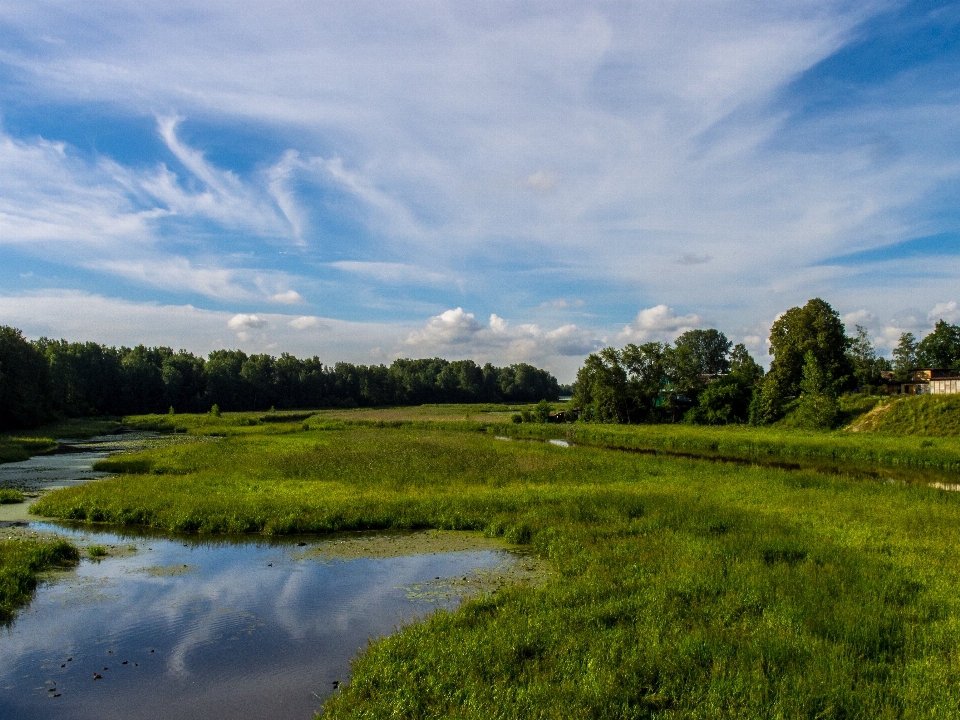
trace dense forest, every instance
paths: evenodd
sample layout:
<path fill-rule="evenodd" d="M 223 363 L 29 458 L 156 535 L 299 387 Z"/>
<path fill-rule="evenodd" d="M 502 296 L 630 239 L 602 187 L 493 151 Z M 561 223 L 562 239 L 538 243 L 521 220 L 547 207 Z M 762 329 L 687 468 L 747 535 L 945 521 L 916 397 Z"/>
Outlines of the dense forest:
<path fill-rule="evenodd" d="M 327 367 L 316 357 L 304 360 L 285 353 L 278 358 L 264 354 L 248 355 L 239 350 L 216 350 L 205 359 L 183 350 L 177 352 L 165 347 L 108 347 L 96 343 L 46 339 L 27 341 L 16 327 L 0 326 L 0 430 L 33 427 L 54 418 L 167 412 L 170 407 L 179 412 L 206 412 L 215 404 L 222 411 L 398 405 L 458 402 L 532 402 L 557 399 L 561 391 L 557 381 L 550 373 L 525 363 L 505 367 L 481 366 L 470 360 L 448 361 L 441 359 L 398 359 L 390 365 L 357 365 L 341 362 Z"/>

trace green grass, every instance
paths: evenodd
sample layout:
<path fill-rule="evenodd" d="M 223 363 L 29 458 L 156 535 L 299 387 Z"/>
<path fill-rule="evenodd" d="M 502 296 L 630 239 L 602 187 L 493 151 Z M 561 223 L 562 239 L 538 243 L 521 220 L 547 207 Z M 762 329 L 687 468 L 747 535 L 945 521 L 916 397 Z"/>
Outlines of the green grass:
<path fill-rule="evenodd" d="M 57 446 L 55 440 L 51 438 L 33 437 L 14 437 L 6 436 L 0 438 L 0 463 L 17 462 L 25 460 L 34 455 L 41 454 L 55 450 Z"/>
<path fill-rule="evenodd" d="M 218 442 L 177 446 L 109 459 L 106 466 L 138 473 L 51 493 L 33 506 L 34 512 L 82 521 L 104 521 L 186 531 L 289 533 L 385 528 L 475 529 L 527 545 L 554 564 L 556 576 L 543 587 L 500 590 L 450 613 L 439 613 L 369 646 L 354 663 L 352 680 L 326 704 L 325 718 L 654 718 L 953 718 L 960 712 L 960 496 L 944 491 L 835 474 L 705 462 L 588 447 L 565 449 L 542 443 L 498 441 L 468 420 L 431 425 L 432 420 L 373 419 L 358 424 L 320 414 L 307 422 L 317 430 L 303 431 L 299 422 L 242 427 L 226 415 L 219 426 L 197 420 L 193 431 L 227 435 Z M 653 428 L 660 444 L 698 442 L 755 451 L 781 441 L 801 449 L 816 444 L 813 434 L 717 432 L 694 428 Z M 602 445 L 649 442 L 632 428 L 574 427 Z M 828 433 L 820 439 L 850 455 L 847 437 Z M 871 436 L 858 435 L 871 454 L 890 449 Z"/>
<path fill-rule="evenodd" d="M 106 549 L 101 545 L 92 545 L 88 547 L 88 556 L 93 559 L 104 558 L 107 554 Z"/>
<path fill-rule="evenodd" d="M 78 550 L 64 541 L 43 542 L 30 540 L 0 540 L 0 622 L 7 623 L 13 618 L 16 608 L 29 600 L 37 582 L 37 574 L 41 571 L 57 567 L 68 567 L 74 565 L 79 559 Z"/>
<path fill-rule="evenodd" d="M 84 418 L 65 420 L 45 425 L 33 430 L 16 433 L 0 434 L 0 463 L 23 461 L 32 456 L 54 452 L 57 448 L 57 438 L 84 438 L 113 433 L 124 426 L 118 419 Z"/>
<path fill-rule="evenodd" d="M 14 489 L 4 488 L 0 490 L 0 504 L 14 504 L 24 502 L 24 497 L 21 491 Z"/>
<path fill-rule="evenodd" d="M 881 433 L 890 435 L 953 438 L 960 437 L 960 395 L 925 395 L 891 399 L 854 423 L 852 429 L 867 432 Z"/>
<path fill-rule="evenodd" d="M 630 450 L 686 453 L 710 457 L 738 459 L 759 463 L 798 462 L 825 466 L 848 465 L 854 467 L 914 468 L 947 471 L 960 471 L 960 438 L 939 438 L 935 441 L 919 436 L 903 437 L 866 433 L 807 431 L 778 428 L 740 426 L 702 427 L 682 425 L 601 425 L 576 423 L 572 425 L 522 425 L 502 428 L 502 433 L 528 437 L 562 437 L 579 444 Z"/>

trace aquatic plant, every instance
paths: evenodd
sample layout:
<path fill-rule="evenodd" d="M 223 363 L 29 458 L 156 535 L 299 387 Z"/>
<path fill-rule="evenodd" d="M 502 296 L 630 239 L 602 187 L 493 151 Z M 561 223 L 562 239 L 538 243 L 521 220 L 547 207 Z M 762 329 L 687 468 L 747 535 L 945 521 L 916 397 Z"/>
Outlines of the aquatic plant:
<path fill-rule="evenodd" d="M 37 574 L 44 570 L 55 567 L 68 567 L 73 565 L 79 560 L 79 554 L 76 548 L 62 540 L 44 542 L 35 540 L 10 539 L 0 540 L 0 622 L 10 622 L 17 607 L 29 599 L 37 583 Z"/>

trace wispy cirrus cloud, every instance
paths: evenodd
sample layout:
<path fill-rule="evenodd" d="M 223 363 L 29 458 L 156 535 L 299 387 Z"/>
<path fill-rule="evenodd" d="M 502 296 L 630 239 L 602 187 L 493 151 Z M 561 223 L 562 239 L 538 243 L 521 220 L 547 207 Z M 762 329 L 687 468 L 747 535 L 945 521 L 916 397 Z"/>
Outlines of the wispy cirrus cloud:
<path fill-rule="evenodd" d="M 71 5 L 41 0 L 25 6 L 7 3 L 0 19 L 0 81 L 8 88 L 0 109 L 17 120 L 0 139 L 0 246 L 18 261 L 14 283 L 31 271 L 31 257 L 72 269 L 94 286 L 112 277 L 171 302 L 195 301 L 194 294 L 250 312 L 260 301 L 296 305 L 303 318 L 332 313 L 375 320 L 387 308 L 395 319 L 396 337 L 427 330 L 426 314 L 461 306 L 491 320 L 461 343 L 466 347 L 504 322 L 518 336 L 495 352 L 519 352 L 521 327 L 543 348 L 559 296 L 583 299 L 599 329 L 587 334 L 613 338 L 638 308 L 647 308 L 620 334 L 623 339 L 667 338 L 707 316 L 731 336 L 763 338 L 773 314 L 821 295 L 846 314 L 865 309 L 877 318 L 872 328 L 903 327 L 954 295 L 960 269 L 948 261 L 930 269 L 930 238 L 952 238 L 960 222 L 952 201 L 960 184 L 960 102 L 955 94 L 960 68 L 950 44 L 929 44 L 929 37 L 948 37 L 959 11 L 884 0 L 769 3 L 695 0 L 485 6 L 400 0 L 387 8 L 360 0 L 346 8 L 290 0 L 269 14 L 251 0 L 221 6 L 189 0 L 139 2 L 135 11 L 104 0 Z M 128 129 L 128 118 L 151 118 L 153 147 Z M 80 128 L 84 112 L 103 120 L 108 132 Z M 651 314 L 659 302 L 676 316 Z"/>

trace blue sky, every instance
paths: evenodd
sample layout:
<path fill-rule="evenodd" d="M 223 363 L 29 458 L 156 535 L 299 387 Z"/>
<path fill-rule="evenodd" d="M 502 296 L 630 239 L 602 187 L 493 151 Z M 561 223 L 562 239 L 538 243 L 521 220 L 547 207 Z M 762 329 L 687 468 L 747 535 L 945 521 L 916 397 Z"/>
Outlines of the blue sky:
<path fill-rule="evenodd" d="M 670 339 L 690 327 L 717 327 L 763 359 L 769 327 L 780 312 L 818 295 L 832 304 L 850 325 L 864 324 L 884 352 L 907 330 L 923 335 L 940 318 L 960 322 L 960 4 L 948 3 L 678 0 L 671 2 L 222 2 L 0 2 L 0 322 L 40 335 L 118 344 L 163 344 L 203 353 L 221 347 L 370 363 L 435 355 L 498 363 L 533 362 L 571 381 L 585 354 L 604 345 Z"/>

